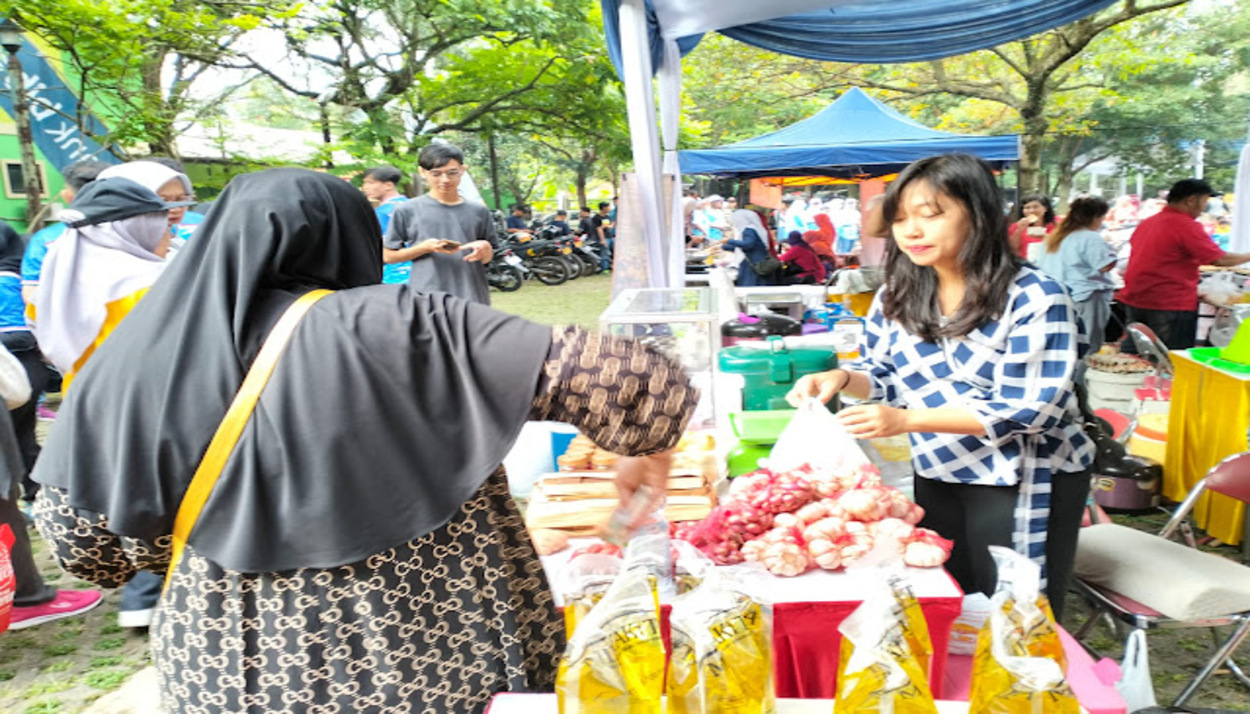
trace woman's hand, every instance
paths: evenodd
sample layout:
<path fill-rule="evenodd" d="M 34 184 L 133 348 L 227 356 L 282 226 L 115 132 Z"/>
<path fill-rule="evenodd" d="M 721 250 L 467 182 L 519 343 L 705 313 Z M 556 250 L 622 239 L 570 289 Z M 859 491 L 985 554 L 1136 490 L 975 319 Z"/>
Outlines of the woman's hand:
<path fill-rule="evenodd" d="M 828 403 L 833 396 L 844 389 L 850 383 L 850 374 L 841 368 L 828 371 L 804 376 L 797 381 L 792 389 L 786 396 L 788 403 L 797 409 L 804 399 L 810 397 L 815 397 L 822 403 Z"/>
<path fill-rule="evenodd" d="M 664 500 L 672 458 L 672 451 L 666 451 L 646 456 L 636 457 L 622 457 L 617 461 L 615 482 L 621 505 L 628 507 L 636 492 L 644 485 L 649 487 L 649 501 L 645 508 L 640 509 L 634 523 L 628 524 L 628 528 L 633 529 L 646 520 Z"/>
<path fill-rule="evenodd" d="M 861 405 L 846 408 L 837 413 L 837 417 L 852 436 L 859 439 L 886 438 L 909 432 L 909 417 L 908 410 L 879 405 Z"/>

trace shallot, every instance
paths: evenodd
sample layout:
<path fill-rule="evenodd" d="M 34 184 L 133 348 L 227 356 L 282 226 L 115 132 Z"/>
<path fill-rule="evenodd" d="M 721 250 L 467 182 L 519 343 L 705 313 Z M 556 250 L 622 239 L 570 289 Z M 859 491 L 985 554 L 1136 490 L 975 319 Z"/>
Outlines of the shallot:
<path fill-rule="evenodd" d="M 943 564 L 949 557 L 954 542 L 942 537 L 932 530 L 916 527 L 910 539 L 906 542 L 903 553 L 904 563 L 909 566 L 921 568 L 935 567 Z"/>

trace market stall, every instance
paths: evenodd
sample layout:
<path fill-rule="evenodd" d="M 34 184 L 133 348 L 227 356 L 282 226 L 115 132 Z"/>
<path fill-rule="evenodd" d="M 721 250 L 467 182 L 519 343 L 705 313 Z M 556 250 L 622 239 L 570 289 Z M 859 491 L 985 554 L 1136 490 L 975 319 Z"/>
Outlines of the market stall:
<path fill-rule="evenodd" d="M 1250 449 L 1250 366 L 1210 358 L 1212 349 L 1196 348 L 1203 359 L 1196 359 L 1189 349 L 1170 352 L 1175 375 L 1172 387 L 1163 490 L 1164 497 L 1180 502 L 1194 485 L 1216 464 L 1227 457 Z M 1194 510 L 1196 524 L 1222 542 L 1235 545 L 1244 541 L 1245 508 L 1240 502 L 1217 494 L 1207 494 Z"/>
<path fill-rule="evenodd" d="M 918 0 L 883 3 L 860 0 L 783 0 L 763 4 L 755 0 L 601 0 L 609 53 L 624 80 L 636 179 L 629 200 L 621 202 L 619 233 L 638 232 L 639 247 L 648 263 L 647 286 L 680 286 L 684 268 L 679 166 L 677 156 L 680 114 L 682 56 L 696 47 L 703 33 L 717 31 L 729 37 L 773 51 L 826 61 L 885 63 L 934 59 L 990 47 L 1075 21 L 1110 5 L 1113 0 Z M 666 175 L 674 177 L 666 196 L 661 177 Z M 659 113 L 652 77 L 659 76 Z"/>

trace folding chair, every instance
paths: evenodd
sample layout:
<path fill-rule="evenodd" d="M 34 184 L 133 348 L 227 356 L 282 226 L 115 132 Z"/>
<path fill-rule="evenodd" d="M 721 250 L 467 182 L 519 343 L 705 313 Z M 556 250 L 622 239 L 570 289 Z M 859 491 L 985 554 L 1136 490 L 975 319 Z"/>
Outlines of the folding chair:
<path fill-rule="evenodd" d="M 1099 619 L 1107 616 L 1114 627 L 1117 622 L 1131 630 L 1232 627 L 1232 632 L 1221 642 L 1215 629 L 1216 651 L 1174 701 L 1174 707 L 1182 707 L 1220 665 L 1226 666 L 1249 689 L 1250 679 L 1230 657 L 1250 633 L 1250 567 L 1170 539 L 1179 530 L 1188 529 L 1187 516 L 1207 490 L 1250 503 L 1250 451 L 1230 457 L 1211 469 L 1203 480 L 1196 484 L 1157 536 L 1113 523 L 1090 526 L 1081 530 L 1074 571 L 1074 586 L 1096 610 L 1074 635 L 1079 640 L 1085 637 Z"/>
<path fill-rule="evenodd" d="M 1144 323 L 1138 322 L 1131 322 L 1126 327 L 1126 331 L 1132 341 L 1138 355 L 1155 365 L 1160 377 L 1170 382 L 1174 376 L 1174 370 L 1167 347 L 1152 329 Z"/>

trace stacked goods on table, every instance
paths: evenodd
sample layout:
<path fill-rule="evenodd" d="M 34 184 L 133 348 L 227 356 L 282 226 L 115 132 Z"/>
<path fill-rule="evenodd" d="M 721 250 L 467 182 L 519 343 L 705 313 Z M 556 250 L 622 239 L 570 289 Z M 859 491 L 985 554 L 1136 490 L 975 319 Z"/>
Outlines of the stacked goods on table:
<path fill-rule="evenodd" d="M 614 469 L 618 456 L 598 448 L 586 437 L 579 435 L 570 444 L 568 451 L 557 460 L 561 470 L 541 478 L 533 490 L 526 514 L 527 524 L 537 539 L 554 539 L 541 531 L 554 528 L 568 535 L 584 535 L 596 533 L 606 522 L 618 503 Z M 667 487 L 665 517 L 669 522 L 696 520 L 705 517 L 717 503 L 712 483 L 718 478 L 714 453 L 715 441 L 710 434 L 694 432 L 684 435 L 675 451 Z"/>
<path fill-rule="evenodd" d="M 564 714 L 602 714 L 613 712 L 636 714 L 769 714 L 775 710 L 772 671 L 771 608 L 752 593 L 752 573 L 733 568 L 713 568 L 710 561 L 686 544 L 671 544 L 662 522 L 632 537 L 623 554 L 612 546 L 594 546 L 576 551 L 560 586 L 566 601 L 567 645 L 558 670 L 556 688 L 560 711 Z M 667 668 L 658 597 L 662 581 L 683 570 L 692 576 L 690 586 L 673 600 L 671 619 L 672 659 Z"/>
<path fill-rule="evenodd" d="M 866 463 L 831 469 L 815 469 L 807 466 L 779 474 L 765 469 L 735 479 L 729 496 L 702 521 L 675 526 L 673 538 L 688 541 L 720 565 L 757 560 L 774 575 L 795 576 L 816 568 L 835 570 L 851 565 L 875 550 L 884 557 L 897 556 L 911 567 L 935 567 L 947 561 L 952 544 L 933 531 L 916 527 L 924 511 L 898 490 L 881 484 L 879 469 Z"/>

